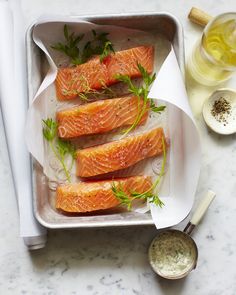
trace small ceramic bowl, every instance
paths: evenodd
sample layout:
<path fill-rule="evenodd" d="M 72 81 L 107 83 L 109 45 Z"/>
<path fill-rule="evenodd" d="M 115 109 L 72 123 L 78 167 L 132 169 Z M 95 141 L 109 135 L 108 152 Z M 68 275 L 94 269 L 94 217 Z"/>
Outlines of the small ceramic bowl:
<path fill-rule="evenodd" d="M 221 134 L 226 135 L 232 134 L 236 132 L 236 91 L 232 89 L 224 88 L 222 88 L 212 93 L 212 95 L 208 98 L 204 104 L 203 109 L 203 116 L 206 123 L 211 129 L 217 133 Z M 226 113 L 221 116 L 220 114 L 216 115 L 213 115 L 212 111 L 213 109 L 214 103 L 220 99 L 222 98 L 224 99 L 231 104 L 231 108 L 228 113 Z"/>

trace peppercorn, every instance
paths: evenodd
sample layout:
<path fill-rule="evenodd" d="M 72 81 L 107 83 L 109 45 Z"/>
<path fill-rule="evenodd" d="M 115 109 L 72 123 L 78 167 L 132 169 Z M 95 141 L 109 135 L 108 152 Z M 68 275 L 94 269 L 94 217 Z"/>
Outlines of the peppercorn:
<path fill-rule="evenodd" d="M 211 110 L 211 113 L 214 118 L 219 122 L 223 122 L 223 123 L 225 127 L 228 123 L 227 117 L 231 114 L 232 105 L 231 107 L 230 101 L 229 103 L 224 97 L 220 97 L 217 101 L 216 99 Z"/>

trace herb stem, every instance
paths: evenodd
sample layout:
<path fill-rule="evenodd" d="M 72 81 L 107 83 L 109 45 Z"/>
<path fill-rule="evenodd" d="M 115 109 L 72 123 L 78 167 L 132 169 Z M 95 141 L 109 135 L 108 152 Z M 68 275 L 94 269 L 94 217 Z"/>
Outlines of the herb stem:
<path fill-rule="evenodd" d="M 73 156 L 71 159 L 72 159 L 71 162 L 70 166 L 68 170 L 69 171 L 71 172 L 73 166 L 74 160 Z"/>
<path fill-rule="evenodd" d="M 151 203 L 153 203 L 158 206 L 162 207 L 164 204 L 160 199 L 157 193 L 155 195 L 154 190 L 156 188 L 165 172 L 166 159 L 166 155 L 165 140 L 163 136 L 162 138 L 163 152 L 163 159 L 160 173 L 157 179 L 156 180 L 148 190 L 142 193 L 135 192 L 131 192 L 131 191 L 127 194 L 122 187 L 122 186 L 119 182 L 118 185 L 113 184 L 112 187 L 112 191 L 115 197 L 120 200 L 120 204 L 122 205 L 126 205 L 128 210 L 130 210 L 131 209 L 132 201 L 136 199 L 142 199 L 147 201 L 147 200 Z"/>
<path fill-rule="evenodd" d="M 154 102 L 148 97 L 149 92 L 149 88 L 152 84 L 156 78 L 156 74 L 150 75 L 149 74 L 145 68 L 139 63 L 138 62 L 137 66 L 141 75 L 143 79 L 143 85 L 138 87 L 139 86 L 135 86 L 128 75 L 122 75 L 120 74 L 116 75 L 116 79 L 121 82 L 125 83 L 128 87 L 129 92 L 135 95 L 138 99 L 138 112 L 133 124 L 128 128 L 129 129 L 124 130 L 123 134 L 126 135 L 137 126 L 142 119 L 143 116 L 148 109 L 152 110 L 154 112 L 159 113 L 162 111 L 164 111 L 165 107 L 161 106 L 160 107 L 156 107 Z M 140 107 L 141 98 L 143 100 L 143 104 L 141 108 Z M 150 108 L 147 108 L 147 103 L 150 102 Z"/>
<path fill-rule="evenodd" d="M 75 156 L 75 147 L 68 141 L 64 141 L 57 137 L 57 122 L 52 119 L 53 118 L 49 118 L 45 120 L 41 120 L 43 121 L 43 130 L 42 130 L 44 138 L 46 139 L 49 144 L 49 146 L 54 154 L 56 158 L 60 163 L 63 169 L 66 176 L 66 178 L 70 183 L 71 181 L 70 172 L 72 168 L 73 163 Z M 68 170 L 65 164 L 65 155 L 68 155 L 67 154 L 71 155 L 72 159 L 71 166 Z"/>
<path fill-rule="evenodd" d="M 162 137 L 163 153 L 163 159 L 161 167 L 161 169 L 160 173 L 158 177 L 153 184 L 150 189 L 145 192 L 141 194 L 140 193 L 140 197 L 141 197 L 148 193 L 153 191 L 156 188 L 164 174 L 165 170 L 166 160 L 167 156 L 166 158 L 166 152 L 165 141 L 163 137 Z"/>
<path fill-rule="evenodd" d="M 70 182 L 71 182 L 71 178 L 69 173 L 65 165 L 64 160 L 64 159 L 60 157 L 56 151 L 52 142 L 53 141 L 49 141 L 49 145 L 54 154 L 58 160 L 61 164 L 65 173 L 66 177 L 66 179 Z"/>
<path fill-rule="evenodd" d="M 135 128 L 136 128 L 139 123 L 141 120 L 146 110 L 146 104 L 144 100 L 143 101 L 143 105 L 141 109 L 140 108 L 140 102 L 141 100 L 139 96 L 138 99 L 138 113 L 136 117 L 135 121 L 129 128 L 125 130 L 123 134 L 124 134 L 125 137 L 130 131 L 131 131 Z"/>

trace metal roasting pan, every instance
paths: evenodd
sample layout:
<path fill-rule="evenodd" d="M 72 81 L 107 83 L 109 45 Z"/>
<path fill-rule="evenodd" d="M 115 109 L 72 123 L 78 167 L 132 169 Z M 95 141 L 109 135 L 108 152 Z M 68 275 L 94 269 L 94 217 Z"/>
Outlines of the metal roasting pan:
<path fill-rule="evenodd" d="M 104 227 L 142 225 L 154 225 L 150 213 L 142 214 L 134 212 L 127 212 L 103 214 L 90 216 L 65 216 L 56 212 L 49 203 L 49 192 L 46 178 L 43 173 L 40 165 L 32 158 L 32 173 L 33 195 L 34 213 L 38 221 L 45 227 L 54 229 L 67 228 L 87 228 Z M 71 19 L 81 19 L 98 24 L 123 26 L 129 28 L 157 32 L 165 36 L 172 43 L 182 73 L 184 73 L 184 45 L 183 30 L 179 21 L 171 14 L 164 12 L 158 12 L 156 13 L 150 12 L 145 13 L 104 15 L 72 16 Z M 45 74 L 42 70 L 42 63 L 46 63 L 43 53 L 33 42 L 32 37 L 33 24 L 27 31 L 26 37 L 27 55 L 28 83 L 29 102 L 32 100 L 43 79 Z"/>

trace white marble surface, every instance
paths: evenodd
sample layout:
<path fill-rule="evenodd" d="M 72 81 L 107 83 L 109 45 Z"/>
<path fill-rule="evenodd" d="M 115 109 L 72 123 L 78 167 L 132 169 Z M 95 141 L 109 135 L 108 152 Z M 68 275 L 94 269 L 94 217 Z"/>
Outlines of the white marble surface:
<path fill-rule="evenodd" d="M 210 187 L 217 193 L 217 197 L 210 208 L 202 223 L 194 233 L 194 237 L 199 247 L 199 260 L 197 269 L 187 278 L 179 281 L 171 282 L 160 279 L 151 270 L 147 260 L 147 247 L 157 231 L 152 227 L 146 227 L 142 228 L 56 231 L 49 231 L 47 247 L 41 250 L 29 253 L 18 235 L 18 224 L 17 211 L 3 129 L 2 120 L 0 124 L 0 230 L 0 294 L 52 294 L 60 295 L 64 294 L 95 295 L 129 295 L 133 294 L 146 295 L 158 294 L 189 295 L 236 295 L 236 289 L 236 151 L 236 136 L 219 136 L 209 131 L 206 127 L 200 113 L 202 103 L 212 90 L 202 87 L 197 89 L 193 83 L 188 83 L 191 104 L 194 110 L 202 140 L 203 152 L 203 160 L 197 198 Z M 174 14 L 181 20 L 185 30 L 185 43 L 187 54 L 191 49 L 192 45 L 200 35 L 201 30 L 187 21 L 188 10 L 193 6 L 201 7 L 213 15 L 223 12 L 236 10 L 236 0 L 220 1 L 211 0 L 205 1 L 148 0 L 110 1 L 96 0 L 92 1 L 80 0 L 22 0 L 27 23 L 29 23 L 42 13 L 87 14 L 100 13 L 112 13 L 154 11 L 168 11 Z M 236 85 L 231 81 L 232 86 Z"/>

